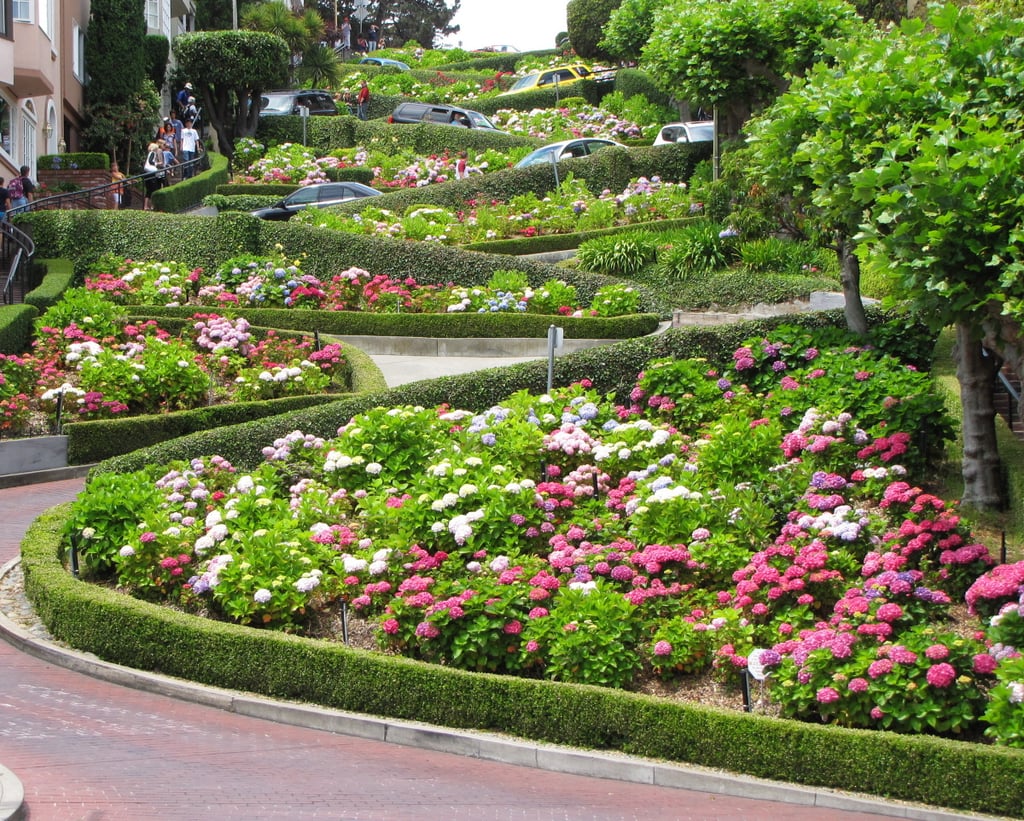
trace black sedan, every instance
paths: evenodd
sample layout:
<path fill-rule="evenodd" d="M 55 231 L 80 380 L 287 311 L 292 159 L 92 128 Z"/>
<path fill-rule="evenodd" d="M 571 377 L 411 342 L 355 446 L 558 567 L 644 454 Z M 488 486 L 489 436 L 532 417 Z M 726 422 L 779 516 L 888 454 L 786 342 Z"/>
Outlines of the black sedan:
<path fill-rule="evenodd" d="M 308 207 L 322 208 L 360 198 L 379 196 L 381 192 L 357 182 L 328 182 L 301 187 L 272 206 L 255 210 L 249 213 L 258 218 L 272 220 L 288 220 L 296 213 Z"/>

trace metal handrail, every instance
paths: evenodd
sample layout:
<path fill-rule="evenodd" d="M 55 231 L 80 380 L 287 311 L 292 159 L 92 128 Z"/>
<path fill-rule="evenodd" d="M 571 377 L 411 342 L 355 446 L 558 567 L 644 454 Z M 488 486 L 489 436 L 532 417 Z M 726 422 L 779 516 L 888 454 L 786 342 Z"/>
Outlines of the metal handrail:
<path fill-rule="evenodd" d="M 0 223 L 0 253 L 4 259 L 8 258 L 13 247 L 14 251 L 8 272 L 5 277 L 3 289 L 3 304 L 13 304 L 13 289 L 14 283 L 20 279 L 26 279 L 35 249 L 33 240 L 25 233 L 5 220 Z"/>
<path fill-rule="evenodd" d="M 134 192 L 141 191 L 150 173 L 143 173 L 126 177 L 119 181 L 107 183 L 73 192 L 65 192 L 35 199 L 25 205 L 9 209 L 8 218 L 35 210 L 75 209 L 80 210 L 92 209 L 109 211 L 111 198 L 116 189 L 130 189 Z M 202 171 L 208 162 L 205 152 L 194 159 L 176 164 L 167 168 L 167 172 L 175 182 L 180 181 L 179 173 L 187 170 Z"/>

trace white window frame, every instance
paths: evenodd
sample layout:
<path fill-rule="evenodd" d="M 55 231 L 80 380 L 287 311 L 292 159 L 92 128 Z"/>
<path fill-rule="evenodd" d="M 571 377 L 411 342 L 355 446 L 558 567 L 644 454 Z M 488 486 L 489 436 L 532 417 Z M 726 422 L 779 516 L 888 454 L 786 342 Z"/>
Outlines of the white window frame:
<path fill-rule="evenodd" d="M 160 0 L 146 0 L 145 5 L 145 14 L 147 29 L 150 33 L 156 33 L 160 32 L 161 11 L 161 4 Z"/>
<path fill-rule="evenodd" d="M 17 22 L 33 23 L 33 4 L 32 0 L 13 0 L 12 5 L 13 19 Z"/>
<path fill-rule="evenodd" d="M 18 167 L 28 166 L 30 170 L 30 176 L 34 176 L 36 164 L 37 134 L 38 123 L 34 106 L 31 100 L 26 100 L 21 108 L 20 127 L 20 139 L 16 150 L 19 155 Z"/>
<path fill-rule="evenodd" d="M 40 30 L 48 39 L 53 40 L 54 0 L 37 0 L 38 16 L 38 26 Z"/>
<path fill-rule="evenodd" d="M 85 72 L 85 33 L 77 21 L 72 20 L 72 69 L 74 77 L 84 83 L 86 75 Z"/>
<path fill-rule="evenodd" d="M 0 153 L 9 158 L 12 164 L 14 164 L 14 145 L 13 147 L 14 133 L 15 113 L 17 110 L 17 105 L 16 101 L 13 102 L 0 94 L 0 100 L 6 106 L 7 112 L 7 124 L 6 135 L 4 134 L 4 130 L 0 127 Z M 2 124 L 2 119 L 0 119 L 0 124 Z M 6 136 L 6 141 L 2 138 Z"/>

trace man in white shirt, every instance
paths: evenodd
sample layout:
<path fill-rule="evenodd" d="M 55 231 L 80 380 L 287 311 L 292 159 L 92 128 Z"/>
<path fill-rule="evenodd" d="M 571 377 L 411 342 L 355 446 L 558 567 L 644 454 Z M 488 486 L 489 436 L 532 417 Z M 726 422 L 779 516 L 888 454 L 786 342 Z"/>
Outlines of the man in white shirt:
<path fill-rule="evenodd" d="M 182 162 L 186 163 L 184 170 L 184 178 L 192 178 L 195 174 L 195 166 L 186 164 L 192 160 L 195 160 L 198 156 L 200 141 L 199 133 L 193 128 L 193 121 L 189 119 L 185 121 L 184 127 L 182 131 L 181 146 Z"/>

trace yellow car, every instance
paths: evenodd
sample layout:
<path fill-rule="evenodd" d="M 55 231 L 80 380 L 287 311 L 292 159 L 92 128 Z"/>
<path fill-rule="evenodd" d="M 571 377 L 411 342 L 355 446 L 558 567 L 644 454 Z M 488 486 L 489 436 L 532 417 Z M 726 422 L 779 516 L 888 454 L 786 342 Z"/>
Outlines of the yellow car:
<path fill-rule="evenodd" d="M 553 88 L 558 84 L 573 83 L 580 79 L 593 78 L 594 76 L 590 69 L 582 65 L 565 65 L 530 73 L 518 79 L 502 96 L 538 89 Z"/>

